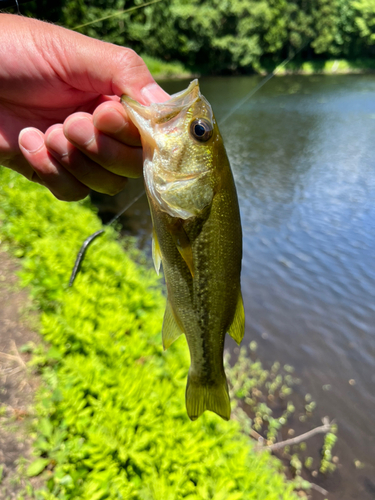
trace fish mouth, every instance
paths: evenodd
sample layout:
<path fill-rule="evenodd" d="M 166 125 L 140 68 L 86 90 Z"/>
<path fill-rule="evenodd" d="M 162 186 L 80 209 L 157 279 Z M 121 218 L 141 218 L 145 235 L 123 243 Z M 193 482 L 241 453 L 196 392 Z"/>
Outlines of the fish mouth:
<path fill-rule="evenodd" d="M 169 121 L 180 113 L 182 109 L 189 107 L 198 99 L 202 97 L 200 92 L 198 79 L 194 79 L 189 85 L 188 88 L 173 95 L 168 101 L 161 103 L 153 103 L 146 107 L 125 94 L 121 98 L 121 102 L 129 113 L 136 126 L 141 129 L 145 126 L 145 121 L 152 121 L 158 124 Z"/>

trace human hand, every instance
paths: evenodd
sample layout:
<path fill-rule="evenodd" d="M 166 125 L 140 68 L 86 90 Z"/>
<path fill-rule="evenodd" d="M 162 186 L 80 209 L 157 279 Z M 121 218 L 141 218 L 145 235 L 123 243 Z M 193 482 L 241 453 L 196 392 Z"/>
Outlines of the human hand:
<path fill-rule="evenodd" d="M 6 14 L 0 14 L 0 45 L 2 49 L 0 59 L 0 164 L 12 168 L 31 180 L 43 184 L 59 199 L 70 201 L 84 198 L 90 189 L 109 194 L 115 194 L 123 188 L 128 177 L 139 177 L 142 172 L 142 154 L 140 138 L 137 130 L 128 117 L 120 102 L 120 96 L 125 93 L 145 105 L 166 100 L 170 97 L 156 84 L 142 59 L 131 50 L 84 36 L 69 30 L 32 19 Z"/>

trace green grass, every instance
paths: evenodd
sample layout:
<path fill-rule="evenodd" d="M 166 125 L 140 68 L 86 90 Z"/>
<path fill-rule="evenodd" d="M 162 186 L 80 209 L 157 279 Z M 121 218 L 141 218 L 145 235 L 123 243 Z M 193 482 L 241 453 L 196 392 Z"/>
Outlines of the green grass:
<path fill-rule="evenodd" d="M 36 463 L 29 466 L 27 475 L 43 474 L 46 489 L 32 494 L 38 499 L 85 500 L 115 499 L 140 500 L 212 500 L 291 500 L 297 497 L 281 472 L 281 463 L 266 453 L 258 453 L 235 421 L 225 422 L 208 411 L 194 423 L 187 419 L 184 394 L 189 360 L 186 343 L 182 337 L 164 354 L 161 345 L 161 326 L 165 300 L 153 269 L 135 262 L 141 258 L 135 250 L 124 251 L 113 230 L 95 241 L 88 252 L 74 287 L 70 290 L 67 285 L 76 254 L 84 238 L 102 225 L 88 202 L 78 203 L 59 202 L 42 187 L 27 181 L 11 171 L 0 167 L 0 238 L 8 242 L 9 250 L 21 260 L 21 283 L 28 286 L 35 304 L 40 311 L 40 329 L 46 343 L 25 347 L 34 353 L 32 366 L 41 372 L 44 382 L 36 397 L 33 431 Z"/>
<path fill-rule="evenodd" d="M 291 61 L 277 73 L 281 75 L 293 73 L 310 74 L 342 74 L 363 73 L 375 70 L 375 59 L 358 58 L 354 60 L 342 59 L 331 59 L 329 60 L 319 59 L 308 61 L 300 61 L 297 59 Z"/>

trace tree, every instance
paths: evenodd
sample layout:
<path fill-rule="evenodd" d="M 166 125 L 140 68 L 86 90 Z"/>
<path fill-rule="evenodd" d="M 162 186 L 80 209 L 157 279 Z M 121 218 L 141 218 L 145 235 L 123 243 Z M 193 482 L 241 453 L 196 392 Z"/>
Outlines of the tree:
<path fill-rule="evenodd" d="M 365 45 L 370 46 L 375 44 L 375 0 L 356 0 L 351 2 L 351 4 L 354 10 L 354 22 L 356 30 L 361 40 Z"/>

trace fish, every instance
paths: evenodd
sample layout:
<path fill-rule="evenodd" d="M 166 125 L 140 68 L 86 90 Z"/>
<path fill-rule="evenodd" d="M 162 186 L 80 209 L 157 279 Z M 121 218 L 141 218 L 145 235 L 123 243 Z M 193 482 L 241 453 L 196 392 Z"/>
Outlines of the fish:
<path fill-rule="evenodd" d="M 227 380 L 223 363 L 224 342 L 227 332 L 239 345 L 244 335 L 245 316 L 240 281 L 242 253 L 242 233 L 237 193 L 227 154 L 210 104 L 200 91 L 198 80 L 193 80 L 187 89 L 171 96 L 170 100 L 145 106 L 125 95 L 121 99 L 128 115 L 139 130 L 143 149 L 143 171 L 145 188 L 150 208 L 153 226 L 152 257 L 158 275 L 162 263 L 167 289 L 167 302 L 162 327 L 162 339 L 164 351 L 181 335 L 185 333 L 190 353 L 190 362 L 185 397 L 186 408 L 189 418 L 194 421 L 206 410 L 214 412 L 225 420 L 229 420 L 231 411 Z"/>

